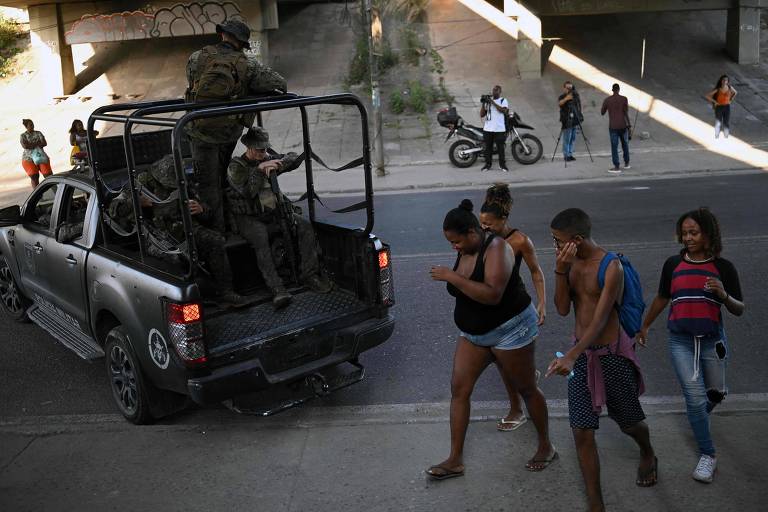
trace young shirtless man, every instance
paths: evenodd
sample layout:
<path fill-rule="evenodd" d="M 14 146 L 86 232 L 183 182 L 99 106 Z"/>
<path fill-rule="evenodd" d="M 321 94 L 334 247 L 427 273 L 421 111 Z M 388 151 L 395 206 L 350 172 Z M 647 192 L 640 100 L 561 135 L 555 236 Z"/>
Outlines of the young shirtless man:
<path fill-rule="evenodd" d="M 609 415 L 617 422 L 622 431 L 634 439 L 640 448 L 641 458 L 636 481 L 637 486 L 649 487 L 657 483 L 657 461 L 650 440 L 644 413 L 638 399 L 643 388 L 642 379 L 635 356 L 633 341 L 621 328 L 615 305 L 622 297 L 624 280 L 623 268 L 617 258 L 611 261 L 606 270 L 604 288 L 599 288 L 598 273 L 601 261 L 608 253 L 591 239 L 591 222 L 588 215 L 580 209 L 572 208 L 558 213 L 550 223 L 556 251 L 555 285 L 555 304 L 559 315 L 569 315 L 572 301 L 575 314 L 575 337 L 573 347 L 563 356 L 551 361 L 546 376 L 556 374 L 568 377 L 569 416 L 580 466 L 585 483 L 590 511 L 605 511 L 600 483 L 600 465 L 595 439 L 601 406 L 606 405 Z"/>

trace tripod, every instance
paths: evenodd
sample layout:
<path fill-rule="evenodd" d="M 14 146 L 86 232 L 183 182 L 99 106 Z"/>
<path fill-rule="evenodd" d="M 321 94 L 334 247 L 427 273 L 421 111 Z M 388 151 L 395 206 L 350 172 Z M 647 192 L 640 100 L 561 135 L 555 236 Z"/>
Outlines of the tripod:
<path fill-rule="evenodd" d="M 568 103 L 569 109 L 568 116 L 576 121 L 575 126 L 572 126 L 571 129 L 576 129 L 577 127 L 581 134 L 591 162 L 594 162 L 589 146 L 588 140 L 584 133 L 584 131 L 578 114 L 575 109 L 573 105 L 573 99 Z M 553 161 L 562 136 L 563 130 L 562 128 L 558 136 L 551 160 Z M 564 159 L 564 167 L 568 168 L 567 167 L 568 162 L 567 159 Z"/>

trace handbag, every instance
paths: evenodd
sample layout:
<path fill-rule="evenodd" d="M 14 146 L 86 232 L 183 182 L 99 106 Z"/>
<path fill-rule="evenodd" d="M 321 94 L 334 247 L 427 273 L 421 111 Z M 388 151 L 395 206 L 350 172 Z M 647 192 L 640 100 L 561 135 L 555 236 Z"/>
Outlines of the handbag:
<path fill-rule="evenodd" d="M 37 165 L 49 162 L 49 158 L 43 150 L 43 149 L 39 147 L 34 147 L 31 151 L 30 155 L 33 163 Z"/>

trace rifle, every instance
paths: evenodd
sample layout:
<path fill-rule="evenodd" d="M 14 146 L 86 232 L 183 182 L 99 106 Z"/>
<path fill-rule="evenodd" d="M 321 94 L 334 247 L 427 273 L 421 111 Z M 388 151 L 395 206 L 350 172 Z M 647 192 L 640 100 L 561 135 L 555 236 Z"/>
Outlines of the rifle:
<path fill-rule="evenodd" d="M 276 213 L 279 220 L 284 239 L 286 254 L 288 258 L 291 270 L 291 274 L 294 282 L 298 282 L 298 267 L 296 257 L 294 250 L 294 236 L 296 224 L 293 215 L 293 209 L 291 203 L 285 199 L 280 189 L 277 179 L 277 172 L 272 172 L 269 177 L 270 185 L 272 190 L 276 197 L 277 206 Z"/>

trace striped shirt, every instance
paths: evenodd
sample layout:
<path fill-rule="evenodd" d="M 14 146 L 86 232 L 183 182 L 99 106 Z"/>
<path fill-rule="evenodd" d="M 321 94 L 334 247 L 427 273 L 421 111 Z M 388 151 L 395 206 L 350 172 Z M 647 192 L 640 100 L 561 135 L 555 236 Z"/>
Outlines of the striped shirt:
<path fill-rule="evenodd" d="M 704 290 L 707 278 L 716 278 L 721 281 L 726 292 L 738 300 L 743 300 L 737 272 L 732 263 L 722 258 L 717 258 L 700 263 L 691 262 L 678 255 L 667 259 L 663 267 L 658 294 L 671 300 L 667 327 L 672 332 L 700 336 L 716 333 L 719 329 L 722 322 L 721 310 L 722 302 L 712 291 Z"/>

